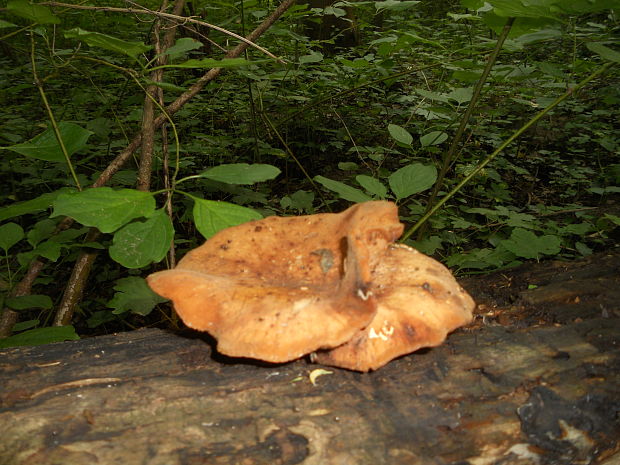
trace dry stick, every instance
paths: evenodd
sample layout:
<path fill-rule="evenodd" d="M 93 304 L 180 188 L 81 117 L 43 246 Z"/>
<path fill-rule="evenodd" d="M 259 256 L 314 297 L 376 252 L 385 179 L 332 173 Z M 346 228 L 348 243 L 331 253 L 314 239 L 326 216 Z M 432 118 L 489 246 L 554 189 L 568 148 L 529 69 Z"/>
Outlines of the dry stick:
<path fill-rule="evenodd" d="M 83 252 L 77 260 L 68 285 L 65 290 L 65 294 L 57 312 L 54 322 L 57 326 L 70 324 L 75 307 L 79 301 L 87 278 L 96 255 L 91 252 Z M 204 75 L 187 91 L 165 109 L 167 114 L 162 114 L 154 120 L 152 126 L 154 130 L 159 128 L 175 113 L 208 83 L 220 74 L 223 68 L 212 68 Z M 247 37 L 247 41 L 242 42 L 226 54 L 226 58 L 233 58 L 237 57 L 248 47 L 248 43 L 258 39 L 296 0 L 285 0 L 277 9 Z M 131 156 L 141 143 L 143 133 L 138 133 L 126 148 L 110 164 L 101 174 L 99 178 L 93 183 L 93 187 L 99 187 L 105 184 Z M 98 231 L 90 231 L 98 236 Z"/>

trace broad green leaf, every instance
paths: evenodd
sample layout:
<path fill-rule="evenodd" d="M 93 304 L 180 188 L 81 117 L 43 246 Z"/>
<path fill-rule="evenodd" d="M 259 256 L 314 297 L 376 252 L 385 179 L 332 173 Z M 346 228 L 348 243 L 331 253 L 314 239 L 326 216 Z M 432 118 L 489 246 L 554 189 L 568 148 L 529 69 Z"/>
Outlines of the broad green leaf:
<path fill-rule="evenodd" d="M 51 127 L 27 142 L 3 148 L 13 151 L 25 156 L 37 159 L 54 162 L 64 162 L 66 161 L 53 129 Z M 59 131 L 69 156 L 86 147 L 88 138 L 93 133 L 73 123 L 61 122 L 58 125 Z"/>
<path fill-rule="evenodd" d="M 216 233 L 225 228 L 238 225 L 253 220 L 261 219 L 262 215 L 255 210 L 226 202 L 201 199 L 191 196 L 195 203 L 193 210 L 194 221 L 197 229 L 204 237 L 208 239 Z"/>
<path fill-rule="evenodd" d="M 289 196 L 284 196 L 280 201 L 280 205 L 284 208 L 291 208 L 301 212 L 314 213 L 313 202 L 315 197 L 314 193 L 302 190 L 299 190 Z"/>
<path fill-rule="evenodd" d="M 428 189 L 434 184 L 437 178 L 437 173 L 434 165 L 425 165 L 418 163 L 414 163 L 401 168 L 390 175 L 388 179 L 390 187 L 399 200 Z"/>
<path fill-rule="evenodd" d="M 50 297 L 46 295 L 23 295 L 25 296 L 10 297 L 5 300 L 5 305 L 15 310 L 22 310 L 36 308 L 48 309 L 52 308 L 53 303 Z"/>
<path fill-rule="evenodd" d="M 318 175 L 313 179 L 328 189 L 337 193 L 343 199 L 359 203 L 372 200 L 372 198 L 365 194 L 359 189 L 347 185 L 341 182 L 332 180 L 319 175 Z"/>
<path fill-rule="evenodd" d="M 415 88 L 417 89 L 415 89 L 416 93 L 417 93 L 423 97 L 436 101 L 442 102 L 444 103 L 448 103 L 449 99 L 446 95 L 434 92 L 428 91 L 424 89 Z"/>
<path fill-rule="evenodd" d="M 398 142 L 402 144 L 407 146 L 411 145 L 413 138 L 411 134 L 405 129 L 400 126 L 392 124 L 388 124 L 388 130 L 392 138 Z"/>
<path fill-rule="evenodd" d="M 60 256 L 62 245 L 57 242 L 52 240 L 48 240 L 38 245 L 32 252 L 33 256 L 40 256 L 52 262 L 56 262 Z"/>
<path fill-rule="evenodd" d="M 18 332 L 33 328 L 37 326 L 40 322 L 40 320 L 38 319 L 34 319 L 32 320 L 28 320 L 17 323 L 13 326 L 12 331 L 14 332 Z"/>
<path fill-rule="evenodd" d="M 108 307 L 116 309 L 111 313 L 120 314 L 129 311 L 143 316 L 148 315 L 157 304 L 164 302 L 168 300 L 158 295 L 152 291 L 144 279 L 139 277 L 127 277 L 118 279 L 114 288 L 116 292 L 114 296 L 107 304 Z"/>
<path fill-rule="evenodd" d="M 470 101 L 472 97 L 473 93 L 473 88 L 457 88 L 450 92 L 446 95 L 448 99 L 453 100 L 460 104 L 466 103 Z"/>
<path fill-rule="evenodd" d="M 133 42 L 127 41 L 108 35 L 84 30 L 80 28 L 74 28 L 64 33 L 65 38 L 71 39 L 71 38 L 83 41 L 92 47 L 98 47 L 121 54 L 129 56 L 137 60 L 138 56 L 150 50 L 152 47 L 140 42 Z"/>
<path fill-rule="evenodd" d="M 52 220 L 48 218 L 42 219 L 44 220 L 39 221 L 28 231 L 27 235 L 27 239 L 29 244 L 34 247 L 43 240 L 49 238 L 53 233 L 56 227 L 56 221 Z"/>
<path fill-rule="evenodd" d="M 281 172 L 278 168 L 267 164 L 256 164 L 238 163 L 236 164 L 225 164 L 217 166 L 201 173 L 198 176 L 229 184 L 245 185 L 249 185 L 276 178 Z"/>
<path fill-rule="evenodd" d="M 73 192 L 60 194 L 53 203 L 54 209 L 51 216 L 65 215 L 73 218 L 85 226 L 94 226 L 104 233 L 111 233 L 136 218 L 151 216 L 155 209 L 155 201 L 151 193 L 128 189 L 113 190 L 107 187 L 99 187 L 85 190 L 81 192 Z"/>
<path fill-rule="evenodd" d="M 189 51 L 199 49 L 204 45 L 200 42 L 191 38 L 185 37 L 177 40 L 174 45 L 166 50 L 163 54 L 168 56 L 173 59 L 180 56 Z"/>
<path fill-rule="evenodd" d="M 386 198 L 388 191 L 385 185 L 375 178 L 365 175 L 358 175 L 355 179 L 366 191 L 382 199 Z"/>
<path fill-rule="evenodd" d="M 606 60 L 611 61 L 616 63 L 620 63 L 620 52 L 610 48 L 600 43 L 590 42 L 585 45 L 593 52 L 596 53 Z"/>
<path fill-rule="evenodd" d="M 182 63 L 165 65 L 150 68 L 150 70 L 154 70 L 166 68 L 187 68 L 198 69 L 221 68 L 231 68 L 249 66 L 268 62 L 271 60 L 266 59 L 250 61 L 243 58 L 227 58 L 219 60 L 217 59 L 205 58 L 203 59 L 191 59 Z"/>
<path fill-rule="evenodd" d="M 4 339 L 0 339 L 0 349 L 9 347 L 22 346 L 33 346 L 69 340 L 80 340 L 79 336 L 77 335 L 73 326 L 56 326 L 50 327 L 32 329 Z"/>
<path fill-rule="evenodd" d="M 171 220 L 163 209 L 159 209 L 145 221 L 134 221 L 124 226 L 114 234 L 113 243 L 109 248 L 109 252 L 112 259 L 124 266 L 131 269 L 140 268 L 152 263 L 161 261 L 169 250 L 174 234 L 174 230 Z"/>
<path fill-rule="evenodd" d="M 553 255 L 559 253 L 561 242 L 559 236 L 551 235 L 537 236 L 531 231 L 520 228 L 515 228 L 512 232 L 510 238 L 499 242 L 503 247 L 513 253 L 518 257 L 530 259 L 538 259 L 542 254 Z"/>
<path fill-rule="evenodd" d="M 415 6 L 420 3 L 420 1 L 408 0 L 387 0 L 383 1 L 378 1 L 374 2 L 375 6 L 377 12 L 383 10 L 401 11 L 409 9 Z"/>
<path fill-rule="evenodd" d="M 299 59 L 299 63 L 302 64 L 315 63 L 323 61 L 324 57 L 323 54 L 317 51 L 313 51 L 313 52 L 307 55 L 300 56 Z"/>
<path fill-rule="evenodd" d="M 445 132 L 439 131 L 433 131 L 421 137 L 420 138 L 420 142 L 423 148 L 424 147 L 435 145 L 438 145 L 442 143 L 447 140 L 448 136 Z"/>
<path fill-rule="evenodd" d="M 22 227 L 15 223 L 7 223 L 0 226 L 0 246 L 6 253 L 10 248 L 21 240 L 25 237 Z"/>
<path fill-rule="evenodd" d="M 30 3 L 25 0 L 10 0 L 7 4 L 6 9 L 17 16 L 24 18 L 39 24 L 56 24 L 60 23 L 60 19 L 52 13 L 50 9 L 46 6 Z"/>

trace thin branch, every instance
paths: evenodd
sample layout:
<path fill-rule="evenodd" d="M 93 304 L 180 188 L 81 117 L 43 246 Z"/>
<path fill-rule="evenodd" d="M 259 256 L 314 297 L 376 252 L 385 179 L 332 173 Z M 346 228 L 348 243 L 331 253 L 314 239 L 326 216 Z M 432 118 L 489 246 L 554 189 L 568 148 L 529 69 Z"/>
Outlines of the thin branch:
<path fill-rule="evenodd" d="M 173 14 L 151 10 L 142 6 L 143 9 L 110 7 L 103 6 L 76 5 L 59 2 L 41 2 L 40 5 L 56 6 L 65 8 L 87 10 L 110 12 L 128 13 L 135 14 L 146 14 L 163 18 L 175 21 L 179 24 L 187 23 L 187 22 L 201 25 L 218 31 L 235 38 L 256 49 L 285 65 L 285 61 L 277 57 L 267 50 L 257 45 L 250 39 L 245 38 L 233 32 L 215 25 L 189 17 L 185 17 Z"/>

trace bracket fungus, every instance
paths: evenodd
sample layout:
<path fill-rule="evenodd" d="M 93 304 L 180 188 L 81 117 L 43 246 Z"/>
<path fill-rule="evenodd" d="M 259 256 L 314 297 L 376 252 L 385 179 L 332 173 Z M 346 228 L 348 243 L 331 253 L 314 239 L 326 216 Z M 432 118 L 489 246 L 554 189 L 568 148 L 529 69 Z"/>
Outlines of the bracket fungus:
<path fill-rule="evenodd" d="M 276 363 L 290 361 L 308 354 L 321 363 L 362 371 L 377 369 L 394 358 L 421 348 L 440 344 L 449 332 L 470 321 L 474 303 L 445 267 L 411 248 L 393 244 L 403 231 L 395 204 L 388 202 L 368 202 L 357 204 L 338 214 L 322 214 L 294 217 L 269 217 L 222 230 L 201 246 L 189 252 L 174 269 L 155 273 L 146 278 L 155 292 L 173 301 L 175 309 L 187 326 L 208 332 L 217 339 L 217 350 L 228 356 L 253 358 Z"/>

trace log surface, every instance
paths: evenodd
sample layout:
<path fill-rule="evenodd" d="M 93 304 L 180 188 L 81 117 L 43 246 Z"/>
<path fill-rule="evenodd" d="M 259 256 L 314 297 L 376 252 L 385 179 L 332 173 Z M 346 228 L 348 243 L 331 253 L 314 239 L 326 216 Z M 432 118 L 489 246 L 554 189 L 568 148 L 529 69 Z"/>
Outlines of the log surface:
<path fill-rule="evenodd" d="M 475 323 L 454 333 L 444 345 L 405 356 L 374 372 L 363 374 L 309 364 L 304 360 L 277 366 L 213 357 L 211 346 L 200 337 L 189 337 L 151 329 L 36 347 L 21 347 L 0 351 L 0 465 L 105 464 L 193 465 L 198 464 L 409 464 L 489 465 L 618 463 L 620 436 L 620 253 L 607 254 L 576 263 L 553 262 L 462 281 L 481 305 Z M 320 368 L 330 371 L 311 382 L 309 373 Z"/>

